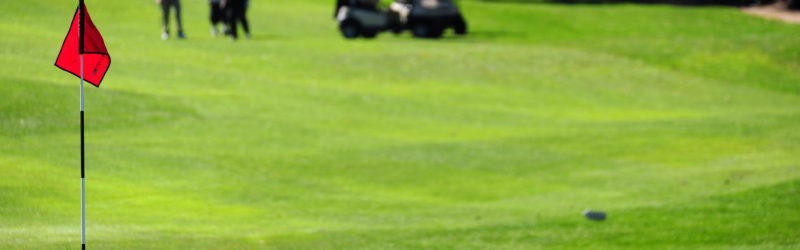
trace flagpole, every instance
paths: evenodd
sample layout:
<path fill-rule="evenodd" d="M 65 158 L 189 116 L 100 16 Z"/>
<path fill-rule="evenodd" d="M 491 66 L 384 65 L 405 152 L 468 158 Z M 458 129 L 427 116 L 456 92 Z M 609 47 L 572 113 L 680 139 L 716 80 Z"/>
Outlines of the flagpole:
<path fill-rule="evenodd" d="M 85 182 L 84 169 L 85 165 L 84 134 L 84 65 L 83 61 L 84 47 L 85 23 L 85 7 L 84 0 L 79 0 L 79 40 L 78 49 L 80 57 L 80 76 L 81 80 L 80 87 L 80 104 L 80 108 L 81 152 L 81 240 L 82 250 L 85 250 L 86 239 L 85 220 Z"/>
<path fill-rule="evenodd" d="M 81 79 L 80 91 L 81 89 L 80 98 L 80 112 L 81 150 L 81 237 L 82 249 L 85 249 L 85 242 L 86 244 L 85 235 L 85 187 L 84 168 L 85 164 L 84 149 L 84 89 L 83 66 L 83 54 L 80 55 L 81 73 L 80 75 Z"/>

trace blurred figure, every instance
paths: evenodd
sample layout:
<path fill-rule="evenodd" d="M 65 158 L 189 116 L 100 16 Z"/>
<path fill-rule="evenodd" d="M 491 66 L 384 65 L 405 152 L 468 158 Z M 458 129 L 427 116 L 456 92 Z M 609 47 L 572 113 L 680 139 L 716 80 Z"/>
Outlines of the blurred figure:
<path fill-rule="evenodd" d="M 175 15 L 178 33 L 178 38 L 182 39 L 185 38 L 182 27 L 181 16 L 180 0 L 156 0 L 156 3 L 161 5 L 162 11 L 162 25 L 163 23 L 162 38 L 163 40 L 167 40 L 169 37 L 169 15 L 170 9 L 174 8 L 176 13 Z"/>
<path fill-rule="evenodd" d="M 400 20 L 399 20 L 401 24 L 405 25 L 406 23 L 412 7 L 410 0 L 399 0 L 392 2 L 390 5 L 390 9 L 393 13 L 397 13 L 398 16 Z"/>
<path fill-rule="evenodd" d="M 377 7 L 380 2 L 380 0 L 337 0 L 336 7 L 334 14 L 334 17 L 337 17 L 339 10 L 344 6 L 351 7 L 355 7 L 368 10 L 378 11 Z M 402 1 L 404 0 L 399 0 Z"/>
<path fill-rule="evenodd" d="M 238 34 L 237 23 L 241 22 L 242 25 L 245 32 L 245 36 L 249 39 L 251 37 L 248 22 L 246 16 L 246 11 L 249 4 L 249 0 L 221 0 L 221 6 L 225 9 L 227 17 L 227 23 L 229 26 L 229 30 L 232 41 L 238 39 Z"/>
<path fill-rule="evenodd" d="M 344 6 L 348 6 L 351 4 L 351 0 L 337 0 L 336 6 L 334 14 L 334 18 L 336 18 L 338 15 L 339 10 Z"/>
<path fill-rule="evenodd" d="M 225 11 L 221 5 L 221 0 L 209 0 L 210 8 L 210 19 L 212 27 L 211 30 L 212 36 L 216 37 L 219 34 L 218 25 L 220 22 L 222 25 L 222 33 L 225 34 L 227 33 L 227 23 L 226 19 L 227 19 Z"/>

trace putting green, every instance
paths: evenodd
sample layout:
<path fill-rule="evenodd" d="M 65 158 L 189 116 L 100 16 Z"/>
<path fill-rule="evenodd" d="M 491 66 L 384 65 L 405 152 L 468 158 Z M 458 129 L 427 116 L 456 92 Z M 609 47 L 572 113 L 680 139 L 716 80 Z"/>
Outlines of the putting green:
<path fill-rule="evenodd" d="M 730 8 L 617 5 L 559 5 L 460 1 L 472 32 L 464 38 L 448 33 L 442 40 L 422 40 L 382 33 L 375 40 L 343 40 L 336 29 L 331 0 L 254 1 L 249 14 L 254 38 L 235 42 L 210 36 L 206 0 L 183 1 L 186 40 L 160 41 L 159 10 L 152 0 L 105 1 L 87 0 L 89 11 L 105 39 L 113 62 L 101 88 L 86 88 L 87 247 L 94 249 L 405 248 L 479 249 L 508 248 L 714 248 L 791 249 L 800 247 L 800 53 L 800 26 L 759 19 Z M 73 249 L 80 244 L 79 169 L 79 80 L 52 66 L 78 1 L 62 0 L 0 1 L 0 191 L 0 249 Z M 580 213 L 589 208 L 608 212 L 608 221 L 587 221 Z"/>

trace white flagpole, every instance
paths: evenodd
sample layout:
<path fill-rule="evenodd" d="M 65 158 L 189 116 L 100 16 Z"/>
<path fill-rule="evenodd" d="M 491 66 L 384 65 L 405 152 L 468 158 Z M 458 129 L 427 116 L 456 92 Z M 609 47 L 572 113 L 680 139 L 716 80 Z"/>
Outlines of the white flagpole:
<path fill-rule="evenodd" d="M 83 54 L 80 54 L 80 73 L 81 83 L 80 88 L 81 92 L 80 95 L 81 101 L 80 99 L 81 137 L 81 237 L 82 249 L 85 249 L 85 242 L 86 244 L 85 235 L 85 192 L 84 169 L 84 117 L 84 79 L 83 75 L 84 71 L 83 58 Z"/>

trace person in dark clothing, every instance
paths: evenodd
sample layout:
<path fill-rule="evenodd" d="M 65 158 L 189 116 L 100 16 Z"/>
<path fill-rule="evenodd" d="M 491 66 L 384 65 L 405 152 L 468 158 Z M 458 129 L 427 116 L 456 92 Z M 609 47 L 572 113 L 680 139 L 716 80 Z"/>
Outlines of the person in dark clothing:
<path fill-rule="evenodd" d="M 227 22 L 229 26 L 229 30 L 232 41 L 238 39 L 238 34 L 237 23 L 241 22 L 245 33 L 246 38 L 250 38 L 250 32 L 248 22 L 246 16 L 246 11 L 249 4 L 249 0 L 221 0 L 221 6 L 225 9 L 227 16 Z"/>
<path fill-rule="evenodd" d="M 156 4 L 157 3 L 161 5 L 162 13 L 162 39 L 167 40 L 169 37 L 169 15 L 171 9 L 175 9 L 175 17 L 177 26 L 178 34 L 178 38 L 182 39 L 185 38 L 185 34 L 183 32 L 181 18 L 181 13 L 180 0 L 156 0 Z"/>
<path fill-rule="evenodd" d="M 222 32 L 227 34 L 227 19 L 226 14 L 220 3 L 222 0 L 209 0 L 210 8 L 210 19 L 212 27 L 211 32 L 212 36 L 216 37 L 219 33 L 218 24 L 222 23 Z"/>

